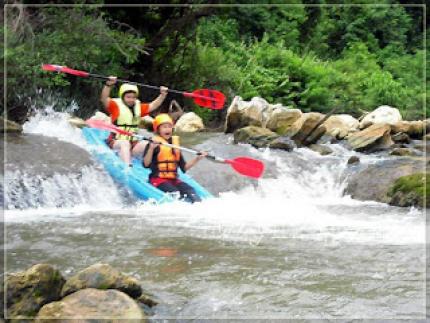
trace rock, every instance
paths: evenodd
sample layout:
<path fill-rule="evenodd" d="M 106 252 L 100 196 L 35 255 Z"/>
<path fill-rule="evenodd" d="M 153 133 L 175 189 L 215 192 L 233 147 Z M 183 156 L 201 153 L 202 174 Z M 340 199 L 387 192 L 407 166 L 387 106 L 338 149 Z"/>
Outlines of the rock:
<path fill-rule="evenodd" d="M 308 148 L 314 151 L 319 153 L 321 155 L 327 155 L 333 153 L 333 150 L 330 148 L 326 146 L 318 144 L 313 144 L 308 147 Z"/>
<path fill-rule="evenodd" d="M 286 136 L 282 136 L 275 139 L 269 143 L 268 147 L 274 149 L 279 149 L 288 151 L 292 151 L 296 146 L 295 142 L 288 137 Z"/>
<path fill-rule="evenodd" d="M 361 120 L 360 125 L 360 129 L 365 128 L 374 124 L 386 124 L 393 125 L 402 120 L 402 117 L 398 109 L 385 105 L 379 107 L 367 115 Z"/>
<path fill-rule="evenodd" d="M 203 130 L 205 128 L 202 120 L 198 115 L 193 112 L 190 112 L 183 114 L 176 123 L 175 126 L 175 130 L 179 132 L 195 132 Z"/>
<path fill-rule="evenodd" d="M 1 133 L 5 132 L 10 133 L 18 133 L 22 132 L 22 126 L 14 121 L 8 120 L 2 117 L 0 117 L 0 127 Z"/>
<path fill-rule="evenodd" d="M 408 135 L 410 137 L 416 139 L 420 139 L 423 135 L 425 131 L 426 125 L 427 124 L 423 121 L 400 121 L 392 125 L 392 133 L 395 134 L 400 133 L 404 133 Z"/>
<path fill-rule="evenodd" d="M 103 320 L 103 322 L 118 322 L 122 320 L 132 320 L 135 322 L 146 322 L 145 316 L 137 303 L 126 294 L 116 290 L 100 290 L 91 288 L 87 288 L 76 292 L 64 298 L 60 301 L 51 303 L 43 306 L 37 315 L 35 322 L 43 322 L 50 323 L 52 319 L 72 320 L 76 320 L 80 322 L 93 322 L 96 320 Z"/>
<path fill-rule="evenodd" d="M 405 143 L 407 144 L 411 142 L 411 140 L 409 136 L 405 133 L 400 132 L 391 136 L 393 141 L 396 143 Z"/>
<path fill-rule="evenodd" d="M 107 123 L 112 123 L 111 120 L 110 116 L 102 112 L 98 111 L 89 119 L 101 120 Z"/>
<path fill-rule="evenodd" d="M 361 151 L 373 151 L 382 150 L 390 147 L 393 143 L 390 134 L 391 129 L 389 125 L 385 124 L 375 124 L 361 131 L 352 133 L 347 137 L 348 142 L 354 150 Z"/>
<path fill-rule="evenodd" d="M 352 156 L 348 159 L 347 164 L 349 165 L 359 163 L 360 161 L 359 157 L 355 156 Z"/>
<path fill-rule="evenodd" d="M 244 128 L 239 129 L 234 132 L 234 141 L 237 145 L 237 143 L 248 143 L 258 148 L 266 147 L 274 140 L 279 136 L 268 129 L 254 126 L 249 126 Z"/>
<path fill-rule="evenodd" d="M 405 207 L 414 206 L 418 206 L 423 207 L 430 206 L 430 194 L 425 194 L 425 190 L 430 193 L 430 174 L 421 173 L 417 173 L 411 175 L 403 176 L 397 179 L 390 188 L 388 192 L 388 195 L 390 198 L 389 204 L 391 205 Z M 426 199 L 424 199 L 425 195 L 426 195 Z"/>
<path fill-rule="evenodd" d="M 344 193 L 352 196 L 352 198 L 360 200 L 368 200 L 388 203 L 391 199 L 388 195 L 389 189 L 397 179 L 403 176 L 409 175 L 423 171 L 424 159 L 418 158 L 405 157 L 403 158 L 390 159 L 381 161 L 375 164 L 370 165 L 360 172 L 356 172 L 351 175 Z"/>
<path fill-rule="evenodd" d="M 318 123 L 325 116 L 320 113 L 310 112 L 312 113 L 305 113 L 297 120 L 294 123 L 288 130 L 287 135 L 291 137 L 297 144 L 297 145 L 310 144 L 314 143 L 325 134 L 325 127 L 321 126 L 314 131 L 310 137 L 309 134 L 315 127 Z M 306 143 L 303 142 L 307 136 Z"/>
<path fill-rule="evenodd" d="M 78 128 L 82 128 L 87 126 L 84 119 L 76 117 L 72 117 L 68 120 L 71 125 Z"/>
<path fill-rule="evenodd" d="M 158 301 L 154 300 L 153 296 L 152 295 L 142 294 L 137 300 L 137 302 L 144 304 L 149 307 L 153 307 L 157 305 L 158 305 Z"/>
<path fill-rule="evenodd" d="M 283 107 L 274 109 L 267 121 L 266 126 L 269 129 L 281 135 L 286 133 L 294 122 L 298 120 L 302 116 L 302 112 L 298 109 L 290 109 Z"/>
<path fill-rule="evenodd" d="M 139 128 L 148 130 L 149 131 L 153 131 L 153 120 L 154 120 L 151 116 L 147 115 L 142 118 L 139 124 Z"/>
<path fill-rule="evenodd" d="M 134 298 L 139 297 L 142 293 L 142 289 L 138 281 L 132 277 L 124 275 L 114 268 L 107 264 L 95 264 L 79 272 L 75 275 L 69 278 L 64 285 L 60 295 L 63 297 L 82 289 L 89 288 L 93 288 L 105 290 L 106 289 L 117 289 L 125 293 Z"/>
<path fill-rule="evenodd" d="M 390 151 L 390 155 L 399 156 L 420 156 L 420 154 L 416 151 L 414 149 L 408 148 L 395 148 L 391 153 Z"/>
<path fill-rule="evenodd" d="M 424 136 L 423 136 L 422 140 L 426 141 L 430 140 L 430 133 L 428 133 Z"/>
<path fill-rule="evenodd" d="M 50 302 L 60 299 L 60 292 L 65 281 L 61 274 L 58 270 L 47 264 L 38 264 L 33 266 L 26 271 L 10 274 L 8 274 L 6 280 L 7 292 L 6 296 L 7 312 L 9 318 L 15 318 L 19 316 L 30 317 L 34 317 L 42 306 Z M 1 294 L 2 300 L 4 295 L 4 290 Z M 1 311 L 4 311 L 2 306 Z"/>
<path fill-rule="evenodd" d="M 353 117 L 349 115 L 345 114 L 339 115 L 333 115 L 328 118 L 323 124 L 326 130 L 326 134 L 330 135 L 338 139 L 342 139 L 346 137 L 350 132 L 357 131 L 359 127 L 359 121 Z"/>

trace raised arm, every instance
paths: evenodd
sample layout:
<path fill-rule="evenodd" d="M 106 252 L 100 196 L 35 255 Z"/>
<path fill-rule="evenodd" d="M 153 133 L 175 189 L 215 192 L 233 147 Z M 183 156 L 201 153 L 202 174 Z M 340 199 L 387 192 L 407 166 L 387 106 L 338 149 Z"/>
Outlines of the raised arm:
<path fill-rule="evenodd" d="M 100 100 L 105 108 L 107 108 L 109 100 L 111 88 L 113 87 L 116 82 L 117 77 L 111 76 L 110 76 L 103 87 L 100 98 Z"/>
<path fill-rule="evenodd" d="M 149 104 L 149 112 L 153 112 L 154 110 L 158 109 L 166 97 L 168 92 L 168 88 L 164 86 L 161 86 L 160 89 L 160 95 L 154 100 Z"/>

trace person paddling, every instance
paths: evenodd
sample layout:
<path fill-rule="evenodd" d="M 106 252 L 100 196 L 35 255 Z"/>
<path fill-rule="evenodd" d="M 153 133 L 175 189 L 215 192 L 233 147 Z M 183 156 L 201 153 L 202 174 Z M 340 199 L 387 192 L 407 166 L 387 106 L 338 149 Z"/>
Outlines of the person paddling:
<path fill-rule="evenodd" d="M 145 148 L 143 154 L 143 166 L 152 170 L 149 176 L 149 181 L 152 185 L 165 192 L 179 192 L 181 198 L 187 199 L 193 203 L 201 200 L 192 187 L 186 183 L 178 179 L 178 166 L 184 173 L 188 170 L 203 158 L 207 156 L 207 152 L 203 152 L 190 161 L 186 162 L 181 154 L 180 150 L 161 145 L 159 143 L 167 143 L 179 146 L 179 136 L 173 136 L 173 128 L 174 126 L 172 118 L 167 114 L 160 114 L 153 120 L 153 128 L 155 135 L 150 143 Z"/>
<path fill-rule="evenodd" d="M 137 132 L 140 119 L 160 107 L 167 95 L 168 88 L 164 86 L 160 86 L 160 95 L 150 103 L 141 103 L 138 99 L 139 91 L 136 85 L 125 83 L 120 86 L 118 98 L 110 98 L 110 92 L 116 81 L 117 77 L 110 76 L 103 88 L 100 99 L 105 109 L 110 115 L 112 123 L 121 128 L 128 131 Z M 144 141 L 138 141 L 129 136 L 111 133 L 107 140 L 109 147 L 116 150 L 119 150 L 119 154 L 122 160 L 131 167 L 132 166 L 131 159 L 132 156 L 141 156 L 146 144 Z"/>

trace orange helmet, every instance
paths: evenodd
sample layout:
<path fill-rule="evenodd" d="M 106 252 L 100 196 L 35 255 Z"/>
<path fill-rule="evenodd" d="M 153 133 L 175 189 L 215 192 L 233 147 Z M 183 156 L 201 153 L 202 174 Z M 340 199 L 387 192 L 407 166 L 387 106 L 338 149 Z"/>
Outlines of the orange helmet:
<path fill-rule="evenodd" d="M 168 114 L 164 113 L 156 116 L 153 122 L 153 131 L 156 132 L 158 128 L 161 124 L 168 123 L 169 123 L 173 126 L 174 124 L 172 119 Z"/>

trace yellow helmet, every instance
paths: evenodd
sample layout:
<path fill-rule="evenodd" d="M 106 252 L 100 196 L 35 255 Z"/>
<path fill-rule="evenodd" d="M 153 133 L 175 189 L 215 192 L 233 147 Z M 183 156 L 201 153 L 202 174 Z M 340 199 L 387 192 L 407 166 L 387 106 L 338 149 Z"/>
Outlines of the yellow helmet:
<path fill-rule="evenodd" d="M 119 89 L 119 97 L 122 98 L 125 93 L 128 92 L 132 92 L 136 93 L 136 97 L 137 96 L 139 95 L 139 91 L 137 86 L 132 84 L 126 83 L 125 83 L 121 85 Z"/>
<path fill-rule="evenodd" d="M 168 114 L 165 113 L 157 115 L 153 121 L 153 129 L 155 133 L 161 124 L 168 123 L 169 123 L 173 126 L 174 124 L 172 119 Z"/>

